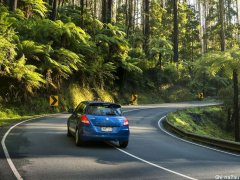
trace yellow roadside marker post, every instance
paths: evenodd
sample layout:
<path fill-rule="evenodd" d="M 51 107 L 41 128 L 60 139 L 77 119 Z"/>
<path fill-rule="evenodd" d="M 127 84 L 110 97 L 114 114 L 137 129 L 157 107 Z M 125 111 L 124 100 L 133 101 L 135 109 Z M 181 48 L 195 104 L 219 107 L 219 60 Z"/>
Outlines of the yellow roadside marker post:
<path fill-rule="evenodd" d="M 138 98 L 138 95 L 136 94 L 132 94 L 131 101 L 131 105 L 137 105 L 138 104 L 137 102 Z"/>
<path fill-rule="evenodd" d="M 202 92 L 200 93 L 198 93 L 198 100 L 203 100 L 204 98 L 204 96 Z"/>
<path fill-rule="evenodd" d="M 51 95 L 49 99 L 49 102 L 50 106 L 56 106 L 54 107 L 58 106 L 59 102 L 59 100 L 58 96 L 54 95 Z"/>

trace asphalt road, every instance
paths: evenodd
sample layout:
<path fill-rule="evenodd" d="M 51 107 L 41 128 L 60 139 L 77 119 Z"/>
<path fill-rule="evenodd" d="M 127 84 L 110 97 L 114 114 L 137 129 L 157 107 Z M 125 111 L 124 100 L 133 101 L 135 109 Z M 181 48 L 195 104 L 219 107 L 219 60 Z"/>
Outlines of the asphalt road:
<path fill-rule="evenodd" d="M 183 103 L 179 104 L 169 104 L 141 106 L 124 107 L 125 115 L 129 120 L 131 133 L 129 146 L 125 149 L 121 150 L 110 144 L 104 143 L 88 143 L 82 147 L 75 146 L 74 139 L 66 136 L 66 121 L 70 114 L 59 114 L 51 117 L 41 118 L 23 123 L 11 130 L 5 141 L 6 146 L 14 166 L 23 179 L 40 179 L 44 180 L 77 179 L 155 179 L 165 180 L 186 179 L 221 179 L 240 178 L 240 157 L 206 148 L 182 141 L 167 134 L 159 128 L 158 121 L 169 112 L 174 111 L 179 108 L 202 105 L 206 105 L 206 103 Z M 2 151 L 0 155 L 2 166 L 0 176 L 0 180 L 11 179 L 16 179 L 6 161 Z"/>

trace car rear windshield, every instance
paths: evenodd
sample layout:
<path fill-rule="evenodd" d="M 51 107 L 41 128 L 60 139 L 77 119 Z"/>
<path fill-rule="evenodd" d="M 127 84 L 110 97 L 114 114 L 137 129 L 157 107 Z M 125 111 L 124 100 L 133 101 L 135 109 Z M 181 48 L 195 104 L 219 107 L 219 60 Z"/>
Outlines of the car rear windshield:
<path fill-rule="evenodd" d="M 94 115 L 111 116 L 121 116 L 122 114 L 121 108 L 120 105 L 114 104 L 91 104 L 87 107 L 86 112 L 86 114 Z"/>

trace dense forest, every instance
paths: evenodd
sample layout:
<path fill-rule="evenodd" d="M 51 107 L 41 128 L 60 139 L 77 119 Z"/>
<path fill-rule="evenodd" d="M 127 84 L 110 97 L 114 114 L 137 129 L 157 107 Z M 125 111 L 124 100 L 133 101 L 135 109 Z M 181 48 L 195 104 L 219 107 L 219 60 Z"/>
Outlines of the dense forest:
<path fill-rule="evenodd" d="M 0 107 L 24 106 L 36 113 L 41 106 L 47 106 L 47 97 L 52 94 L 61 94 L 60 110 L 74 104 L 68 92 L 76 87 L 82 89 L 93 92 L 91 99 L 98 98 L 102 92 L 106 91 L 110 93 L 114 101 L 127 104 L 132 93 L 138 93 L 140 98 L 146 96 L 149 103 L 195 100 L 198 93 L 202 92 L 205 97 L 219 98 L 224 101 L 224 109 L 227 120 L 226 128 L 235 128 L 235 140 L 240 141 L 239 128 L 239 113 L 238 80 L 240 69 L 240 5 L 239 0 L 103 0 L 0 0 Z"/>

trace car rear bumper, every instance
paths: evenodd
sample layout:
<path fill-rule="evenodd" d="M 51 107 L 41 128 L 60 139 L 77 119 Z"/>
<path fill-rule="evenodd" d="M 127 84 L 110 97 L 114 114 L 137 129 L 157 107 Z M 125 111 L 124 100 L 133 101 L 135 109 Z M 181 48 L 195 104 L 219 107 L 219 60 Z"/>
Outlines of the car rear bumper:
<path fill-rule="evenodd" d="M 80 133 L 80 138 L 84 141 L 127 141 L 129 140 L 130 130 L 129 132 L 129 127 L 119 127 L 116 131 L 116 129 L 111 132 L 103 132 L 99 131 L 99 127 L 95 127 L 91 126 L 88 127 L 84 126 L 86 127 L 82 127 Z"/>
<path fill-rule="evenodd" d="M 129 136 L 116 136 L 100 135 L 93 135 L 89 136 L 81 135 L 81 140 L 86 141 L 127 141 L 129 140 Z"/>

